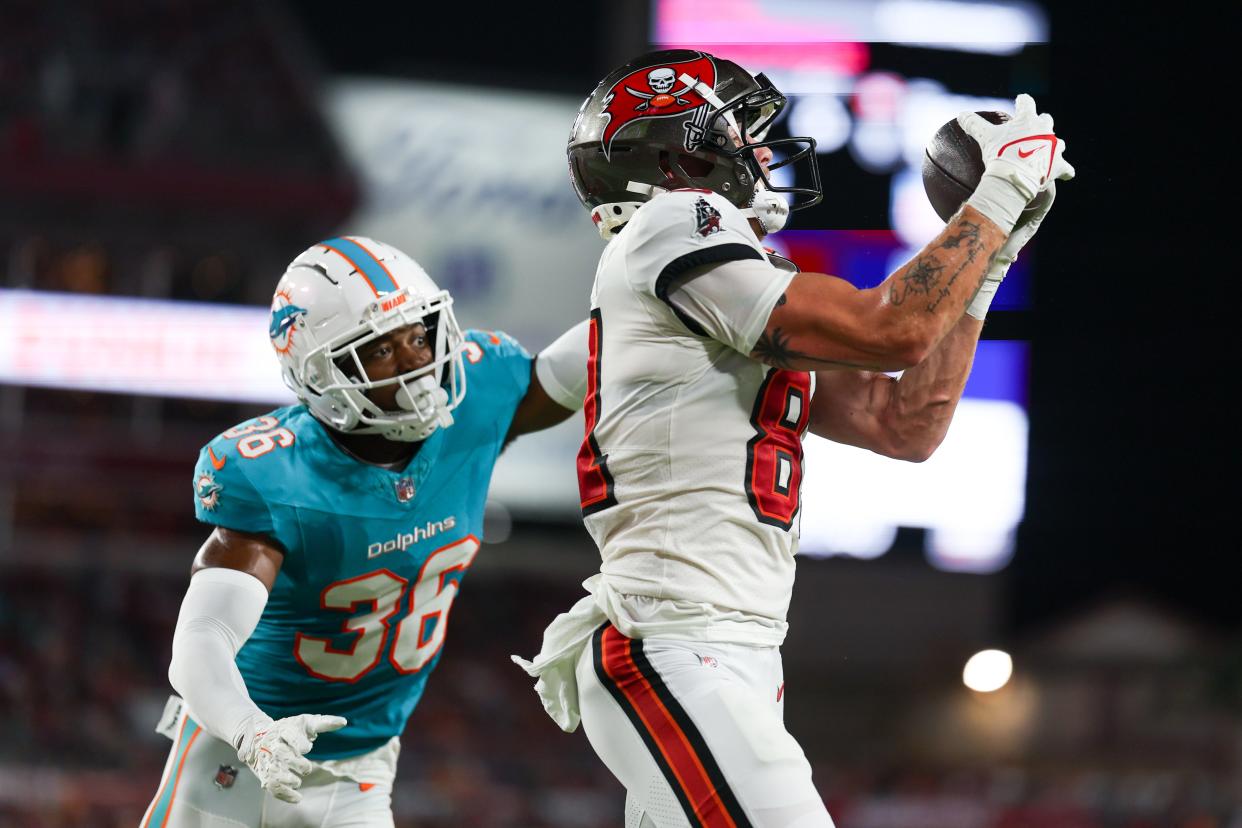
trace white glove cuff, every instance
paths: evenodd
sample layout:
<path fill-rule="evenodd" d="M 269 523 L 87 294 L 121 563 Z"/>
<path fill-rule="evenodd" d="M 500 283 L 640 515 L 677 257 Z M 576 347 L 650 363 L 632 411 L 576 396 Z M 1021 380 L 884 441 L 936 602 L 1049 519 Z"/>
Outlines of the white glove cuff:
<path fill-rule="evenodd" d="M 975 319 L 984 320 L 996 293 L 1008 270 L 1011 263 L 994 263 L 975 295 L 967 306 L 965 313 Z"/>
<path fill-rule="evenodd" d="M 568 330 L 538 354 L 535 365 L 536 378 L 550 398 L 563 407 L 573 411 L 583 407 L 587 384 L 587 364 L 589 357 L 589 320 L 584 320 Z"/>
<path fill-rule="evenodd" d="M 990 280 L 985 280 L 967 307 L 965 313 L 975 319 L 983 321 L 999 286 L 999 282 Z"/>
<path fill-rule="evenodd" d="M 267 718 L 250 698 L 235 661 L 236 653 L 254 631 L 268 599 L 267 589 L 255 576 L 232 569 L 214 567 L 201 570 L 192 576 L 182 604 L 173 640 L 172 655 L 168 673 L 170 682 L 186 702 L 193 716 L 209 733 L 238 747 L 238 739 L 252 730 L 257 717 Z"/>
<path fill-rule="evenodd" d="M 1024 187 L 1015 184 L 1011 177 L 1004 175 L 1002 171 L 995 168 L 1004 163 L 999 161 L 990 166 L 983 175 L 979 184 L 966 203 L 980 212 L 999 227 L 1007 234 L 1011 233 L 1022 212 L 1035 194 L 1028 195 Z"/>

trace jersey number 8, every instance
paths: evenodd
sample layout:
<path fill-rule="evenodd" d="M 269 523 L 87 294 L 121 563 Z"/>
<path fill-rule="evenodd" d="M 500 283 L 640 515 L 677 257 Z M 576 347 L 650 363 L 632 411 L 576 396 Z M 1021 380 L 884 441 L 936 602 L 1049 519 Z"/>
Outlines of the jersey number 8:
<path fill-rule="evenodd" d="M 808 373 L 783 370 L 771 370 L 758 391 L 750 422 L 757 432 L 748 442 L 745 483 L 748 499 L 755 516 L 761 522 L 789 531 L 799 507 L 803 455 L 802 438 L 810 422 L 811 378 Z"/>

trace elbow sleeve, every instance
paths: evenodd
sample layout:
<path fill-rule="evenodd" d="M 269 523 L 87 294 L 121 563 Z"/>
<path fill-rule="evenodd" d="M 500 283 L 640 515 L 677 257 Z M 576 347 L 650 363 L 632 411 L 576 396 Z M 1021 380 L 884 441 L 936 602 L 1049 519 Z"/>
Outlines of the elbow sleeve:
<path fill-rule="evenodd" d="M 235 662 L 236 653 L 253 632 L 266 605 L 268 594 L 263 584 L 252 575 L 228 568 L 207 568 L 193 574 L 183 600 L 174 636 L 168 675 L 171 684 L 187 703 L 195 718 L 208 732 L 232 744 L 241 728 L 260 711 L 250 698 Z"/>
<path fill-rule="evenodd" d="M 581 409 L 583 405 L 587 386 L 587 376 L 589 320 L 584 320 L 568 330 L 538 354 L 535 366 L 537 379 L 549 397 L 564 408 L 574 411 Z"/>

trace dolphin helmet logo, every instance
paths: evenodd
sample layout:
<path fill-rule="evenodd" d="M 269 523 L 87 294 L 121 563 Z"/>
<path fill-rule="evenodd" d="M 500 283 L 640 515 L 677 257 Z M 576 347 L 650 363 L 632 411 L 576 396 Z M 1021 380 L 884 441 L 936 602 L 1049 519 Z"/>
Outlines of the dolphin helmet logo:
<path fill-rule="evenodd" d="M 306 313 L 306 309 L 291 303 L 289 296 L 282 291 L 276 296 L 285 301 L 277 307 L 273 307 L 269 327 L 269 336 L 275 349 L 280 353 L 288 353 L 291 347 L 298 317 Z"/>

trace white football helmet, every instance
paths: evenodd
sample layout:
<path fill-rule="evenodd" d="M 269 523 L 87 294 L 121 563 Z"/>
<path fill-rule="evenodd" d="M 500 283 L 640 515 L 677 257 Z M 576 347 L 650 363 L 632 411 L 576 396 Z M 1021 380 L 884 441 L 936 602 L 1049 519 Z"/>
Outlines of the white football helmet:
<path fill-rule="evenodd" d="M 463 336 L 452 310 L 452 297 L 439 288 L 418 264 L 398 249 L 365 237 L 332 238 L 314 245 L 293 260 L 278 284 L 273 299 L 269 335 L 281 365 L 283 380 L 319 421 L 341 432 L 382 435 L 388 439 L 411 442 L 427 439 L 438 427 L 452 425 L 452 413 L 466 395 Z M 373 381 L 365 374 L 358 348 L 394 330 L 417 323 L 425 324 L 434 350 L 431 364 L 387 379 Z M 396 396 L 400 411 L 384 411 L 367 397 L 366 390 L 393 385 L 399 386 Z"/>

